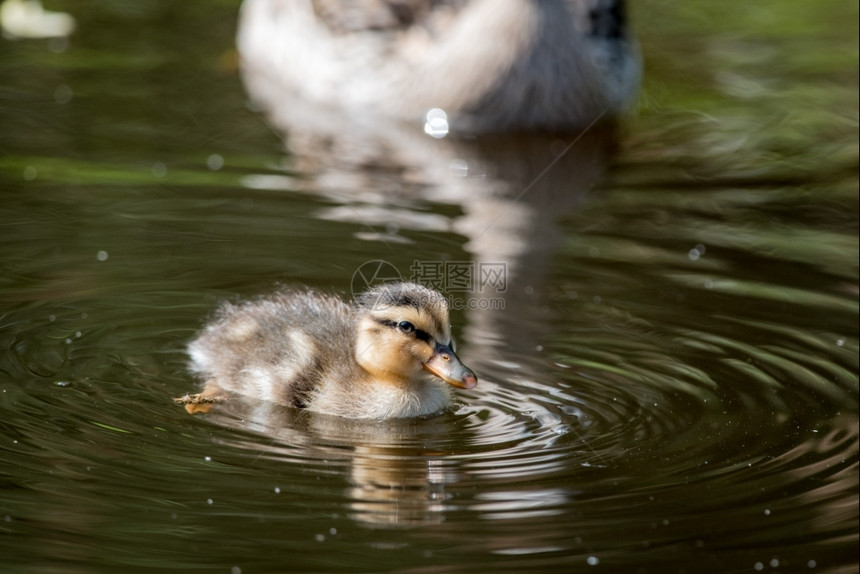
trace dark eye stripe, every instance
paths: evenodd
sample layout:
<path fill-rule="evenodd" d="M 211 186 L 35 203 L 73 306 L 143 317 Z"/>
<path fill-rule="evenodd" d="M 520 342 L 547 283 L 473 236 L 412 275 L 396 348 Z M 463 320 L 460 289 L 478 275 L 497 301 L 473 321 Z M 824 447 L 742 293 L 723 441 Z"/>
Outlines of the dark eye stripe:
<path fill-rule="evenodd" d="M 373 320 L 382 325 L 393 328 L 398 329 L 400 322 L 384 318 L 373 317 Z M 423 330 L 416 328 L 412 333 L 416 338 L 425 342 L 429 342 L 432 338 L 429 333 Z"/>
<path fill-rule="evenodd" d="M 414 332 L 415 337 L 420 340 L 427 342 L 429 342 L 431 338 L 429 334 L 425 331 L 420 329 L 416 329 Z"/>

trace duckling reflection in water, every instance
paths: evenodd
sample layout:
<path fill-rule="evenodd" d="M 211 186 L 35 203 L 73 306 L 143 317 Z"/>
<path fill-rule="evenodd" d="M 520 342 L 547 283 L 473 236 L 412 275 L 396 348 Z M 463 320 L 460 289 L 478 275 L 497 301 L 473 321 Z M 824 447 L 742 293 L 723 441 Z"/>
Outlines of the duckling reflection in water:
<path fill-rule="evenodd" d="M 335 297 L 313 291 L 286 290 L 240 305 L 225 304 L 189 347 L 193 371 L 207 380 L 202 393 L 175 399 L 190 412 L 205 410 L 205 405 L 227 399 L 233 393 L 317 412 L 345 417 L 379 419 L 423 416 L 440 412 L 451 404 L 451 387 L 470 389 L 477 385 L 477 377 L 455 355 L 446 300 L 438 293 L 415 283 L 388 283 L 369 290 L 350 305 Z"/>

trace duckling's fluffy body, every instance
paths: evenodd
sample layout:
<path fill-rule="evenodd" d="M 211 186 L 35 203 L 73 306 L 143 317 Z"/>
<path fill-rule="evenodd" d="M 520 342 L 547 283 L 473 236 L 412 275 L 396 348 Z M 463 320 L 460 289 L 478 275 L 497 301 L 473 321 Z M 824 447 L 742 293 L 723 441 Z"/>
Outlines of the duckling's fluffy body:
<path fill-rule="evenodd" d="M 237 42 L 247 80 L 270 76 L 280 83 L 283 98 L 300 98 L 347 111 L 356 117 L 387 116 L 416 121 L 432 108 L 445 109 L 454 127 L 475 131 L 544 128 L 583 128 L 599 117 L 618 113 L 631 101 L 638 88 L 642 68 L 636 46 L 627 29 L 622 0 L 244 0 Z"/>
<path fill-rule="evenodd" d="M 206 381 L 205 391 L 182 402 L 193 403 L 221 400 L 234 393 L 289 406 L 346 417 L 379 419 L 428 415 L 445 409 L 451 402 L 450 385 L 471 389 L 476 383 L 475 375 L 464 366 L 453 352 L 447 308 L 440 294 L 416 284 L 396 283 L 371 290 L 350 306 L 336 297 L 314 291 L 285 290 L 245 303 L 223 305 L 214 319 L 189 346 L 193 370 Z"/>

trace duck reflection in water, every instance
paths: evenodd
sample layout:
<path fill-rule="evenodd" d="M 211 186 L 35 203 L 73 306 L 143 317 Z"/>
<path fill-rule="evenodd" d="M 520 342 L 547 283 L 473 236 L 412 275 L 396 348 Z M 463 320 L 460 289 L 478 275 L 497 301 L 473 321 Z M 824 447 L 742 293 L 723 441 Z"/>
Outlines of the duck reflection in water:
<path fill-rule="evenodd" d="M 285 172 L 303 174 L 302 179 L 264 175 L 245 178 L 247 187 L 304 191 L 325 197 L 338 205 L 317 212 L 322 219 L 361 223 L 383 231 L 356 231 L 356 239 L 409 245 L 410 239 L 399 231 L 419 230 L 460 233 L 473 264 L 504 262 L 506 284 L 504 290 L 472 293 L 475 309 L 482 309 L 481 298 L 502 299 L 496 310 L 467 310 L 462 356 L 477 370 L 510 363 L 511 349 L 521 356 L 544 341 L 548 324 L 540 303 L 548 273 L 548 264 L 558 242 L 557 217 L 578 205 L 601 175 L 614 145 L 612 120 L 635 98 L 641 71 L 636 45 L 627 29 L 622 1 L 610 0 L 357 0 L 336 3 L 325 0 L 244 0 L 237 37 L 242 75 L 252 103 L 285 138 Z M 456 481 L 431 444 L 408 456 L 388 456 L 388 446 L 430 424 L 439 424 L 438 437 L 450 436 L 457 414 L 432 420 L 385 422 L 357 443 L 353 434 L 348 460 L 356 519 L 369 524 L 409 525 L 441 520 L 445 485 Z M 282 435 L 285 443 L 304 450 L 307 457 L 337 455 L 317 450 L 357 424 L 367 433 L 366 423 L 275 406 L 230 404 L 217 407 L 215 417 L 243 408 L 253 411 L 229 420 L 251 423 L 268 435 Z M 455 205 L 460 215 L 446 216 L 423 208 L 427 201 Z M 518 378 L 529 379 L 528 365 L 519 365 Z M 491 390 L 497 383 L 483 378 L 480 388 Z"/>

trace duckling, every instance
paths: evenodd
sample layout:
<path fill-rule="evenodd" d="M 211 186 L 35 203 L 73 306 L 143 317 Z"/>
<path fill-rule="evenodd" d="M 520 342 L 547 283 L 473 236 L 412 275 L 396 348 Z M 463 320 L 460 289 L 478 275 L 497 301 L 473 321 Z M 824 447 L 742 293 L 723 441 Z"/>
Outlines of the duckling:
<path fill-rule="evenodd" d="M 376 419 L 415 417 L 439 413 L 451 404 L 451 387 L 470 389 L 477 385 L 477 377 L 455 355 L 446 300 L 437 292 L 414 283 L 387 283 L 369 290 L 350 305 L 336 297 L 310 290 L 284 290 L 240 305 L 224 304 L 215 317 L 189 345 L 193 371 L 206 380 L 204 392 L 175 399 L 193 413 L 199 405 L 225 400 L 232 392 L 284 405 L 342 417 Z"/>
<path fill-rule="evenodd" d="M 622 0 L 243 0 L 237 40 L 245 80 L 252 87 L 273 79 L 282 102 L 297 97 L 344 111 L 357 118 L 387 116 L 408 120 L 421 120 L 430 109 L 444 110 L 452 131 L 476 132 L 527 129 L 580 129 L 601 118 L 619 114 L 634 99 L 641 77 L 641 58 L 628 29 Z"/>

